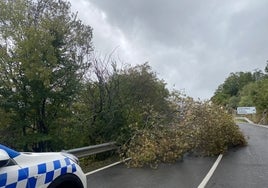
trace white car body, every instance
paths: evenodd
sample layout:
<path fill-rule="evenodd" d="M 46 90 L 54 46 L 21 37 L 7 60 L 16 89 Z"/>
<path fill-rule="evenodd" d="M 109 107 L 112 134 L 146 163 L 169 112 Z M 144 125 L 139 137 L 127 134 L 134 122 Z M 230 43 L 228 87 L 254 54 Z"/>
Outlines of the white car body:
<path fill-rule="evenodd" d="M 36 188 L 34 187 L 43 188 L 54 188 L 73 187 L 86 188 L 86 177 L 80 167 L 77 163 L 78 161 L 76 157 L 70 154 L 65 153 L 61 152 L 41 153 L 29 153 L 17 152 L 11 149 L 0 144 L 0 162 L 5 162 L 5 156 L 1 153 L 6 153 L 8 156 L 8 163 L 0 166 L 0 187 L 11 188 Z"/>

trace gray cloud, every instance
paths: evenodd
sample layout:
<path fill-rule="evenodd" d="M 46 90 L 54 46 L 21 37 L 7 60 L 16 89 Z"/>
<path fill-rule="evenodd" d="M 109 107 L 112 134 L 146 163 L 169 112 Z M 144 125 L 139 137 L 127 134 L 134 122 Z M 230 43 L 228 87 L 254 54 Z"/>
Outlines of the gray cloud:
<path fill-rule="evenodd" d="M 235 1 L 229 0 L 224 1 L 204 0 L 200 1 L 192 0 L 127 0 L 70 0 L 75 10 L 78 10 L 80 17 L 88 24 L 94 28 L 94 42 L 96 49 L 101 52 L 108 53 L 118 46 L 117 53 L 121 56 L 128 62 L 134 64 L 149 61 L 154 70 L 158 73 L 159 77 L 165 80 L 171 89 L 174 84 L 176 89 L 185 89 L 186 93 L 196 98 L 199 97 L 203 99 L 211 97 L 219 84 L 221 84 L 230 72 L 243 71 L 251 71 L 257 68 L 263 69 L 266 64 L 268 46 L 268 28 L 267 24 L 268 18 L 268 11 L 265 10 L 268 5 L 268 1 L 262 0 L 255 1 L 249 0 L 239 0 Z"/>

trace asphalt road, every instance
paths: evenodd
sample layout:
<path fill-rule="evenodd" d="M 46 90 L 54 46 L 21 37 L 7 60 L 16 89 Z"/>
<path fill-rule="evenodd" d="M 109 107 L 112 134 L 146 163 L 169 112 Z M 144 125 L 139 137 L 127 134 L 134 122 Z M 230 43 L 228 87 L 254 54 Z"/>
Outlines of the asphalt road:
<path fill-rule="evenodd" d="M 174 164 L 161 164 L 156 170 L 149 168 L 128 168 L 122 164 L 107 169 L 90 175 L 88 177 L 88 188 L 153 188 L 197 188 L 214 163 L 217 157 L 207 158 L 209 157 L 201 158 L 188 156 L 184 158 L 183 162 L 178 162 Z M 216 170 L 207 184 L 206 188 L 268 188 L 268 129 L 248 124 L 238 124 L 248 139 L 248 146 L 241 148 L 232 150 L 225 154 L 222 159 Z"/>
<path fill-rule="evenodd" d="M 216 158 L 205 158 L 189 157 L 185 157 L 184 161 L 171 164 L 161 164 L 157 169 L 145 168 L 127 168 L 125 165 L 121 164 L 105 170 L 96 173 L 88 176 L 88 188 L 120 188 L 118 187 L 127 188 L 164 188 L 162 187 L 174 188 L 183 187 L 188 188 L 197 187 L 200 183 L 213 164 Z"/>
<path fill-rule="evenodd" d="M 248 138 L 248 146 L 241 148 L 237 150 L 232 150 L 225 154 L 219 165 L 216 170 L 211 179 L 205 188 L 268 188 L 268 128 L 259 127 L 249 124 L 239 124 L 240 128 Z"/>

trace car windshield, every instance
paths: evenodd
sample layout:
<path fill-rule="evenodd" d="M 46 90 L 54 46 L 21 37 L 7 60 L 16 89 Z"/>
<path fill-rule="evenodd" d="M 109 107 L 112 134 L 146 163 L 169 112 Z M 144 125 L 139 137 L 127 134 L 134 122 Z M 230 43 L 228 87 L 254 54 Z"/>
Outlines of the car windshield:
<path fill-rule="evenodd" d="M 14 158 L 18 156 L 19 154 L 20 156 L 20 153 L 5 146 L 0 144 L 0 149 L 1 149 L 5 150 L 8 154 L 10 158 Z"/>

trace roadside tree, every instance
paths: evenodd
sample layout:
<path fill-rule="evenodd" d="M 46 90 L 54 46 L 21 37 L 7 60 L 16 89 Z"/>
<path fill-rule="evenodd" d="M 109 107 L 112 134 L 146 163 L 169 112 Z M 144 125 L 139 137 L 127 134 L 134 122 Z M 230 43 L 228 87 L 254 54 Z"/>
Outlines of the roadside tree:
<path fill-rule="evenodd" d="M 50 134 L 51 128 L 57 126 L 61 129 L 66 125 L 59 120 L 70 115 L 69 109 L 76 96 L 77 92 L 80 88 L 80 84 L 84 74 L 89 65 L 89 59 L 92 49 L 91 38 L 92 40 L 92 28 L 83 24 L 70 10 L 70 4 L 64 1 L 50 0 L 1 0 L 0 5 L 0 106 L 5 112 L 10 114 L 11 121 L 7 125 L 9 129 L 13 131 L 16 141 L 10 143 L 9 139 L 5 140 L 6 143 L 25 150 L 30 150 L 41 151 L 50 150 L 53 140 Z"/>

